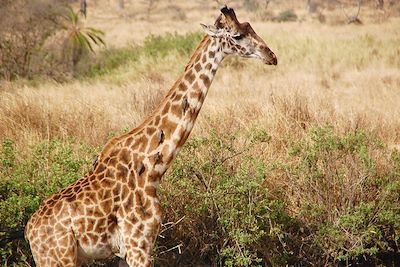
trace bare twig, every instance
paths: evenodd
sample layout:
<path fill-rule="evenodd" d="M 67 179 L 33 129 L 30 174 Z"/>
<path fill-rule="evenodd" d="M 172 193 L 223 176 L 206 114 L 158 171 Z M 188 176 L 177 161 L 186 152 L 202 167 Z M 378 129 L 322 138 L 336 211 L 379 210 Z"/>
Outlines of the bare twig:
<path fill-rule="evenodd" d="M 183 221 L 183 219 L 187 216 L 185 216 L 181 217 L 178 221 L 174 222 L 169 222 L 162 225 L 164 227 L 166 228 L 162 230 L 161 230 L 159 234 L 160 235 L 164 232 L 174 227 L 182 221 Z"/>
<path fill-rule="evenodd" d="M 183 245 L 184 244 L 179 244 L 175 246 L 166 250 L 159 252 L 158 255 L 161 255 L 166 253 L 175 249 L 178 249 L 179 254 L 182 254 L 181 248 Z"/>
<path fill-rule="evenodd" d="M 338 0 L 335 1 L 340 5 L 342 11 L 347 18 L 347 20 L 348 24 L 353 23 L 358 24 L 362 24 L 361 20 L 358 17 L 360 13 L 362 2 L 364 0 L 357 0 L 358 7 L 357 12 L 358 13 L 354 16 L 350 16 L 345 12 L 343 3 Z"/>

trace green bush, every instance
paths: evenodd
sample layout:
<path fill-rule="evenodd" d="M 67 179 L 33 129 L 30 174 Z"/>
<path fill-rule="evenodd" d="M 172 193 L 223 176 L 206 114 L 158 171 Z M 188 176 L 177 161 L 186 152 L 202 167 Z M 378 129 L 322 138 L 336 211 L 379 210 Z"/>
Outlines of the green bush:
<path fill-rule="evenodd" d="M 82 62 L 78 66 L 78 71 L 82 77 L 93 77 L 105 75 L 111 72 L 116 70 L 120 67 L 131 62 L 136 62 L 139 58 L 140 52 L 140 48 L 133 46 L 129 46 L 121 48 L 110 48 L 99 52 L 94 59 L 90 60 L 90 58 L 88 63 Z"/>
<path fill-rule="evenodd" d="M 315 255 L 315 258 L 322 256 L 332 262 L 342 261 L 349 262 L 356 262 L 360 259 L 373 262 L 383 258 L 387 254 L 399 250 L 396 245 L 399 238 L 400 224 L 400 177 L 396 169 L 397 163 L 397 152 L 392 154 L 376 139 L 362 131 L 358 131 L 342 135 L 335 134 L 333 127 L 313 127 L 307 136 L 292 143 L 288 151 L 288 157 L 281 165 L 287 175 L 286 178 L 296 185 L 290 190 L 295 190 L 300 202 L 297 207 L 301 212 L 294 217 L 311 233 L 307 238 L 311 241 L 309 246 L 317 249 L 321 255 Z"/>
<path fill-rule="evenodd" d="M 334 265 L 347 264 L 376 265 L 381 264 L 394 266 L 399 259 L 400 207 L 400 152 L 390 150 L 371 134 L 361 131 L 337 134 L 333 127 L 312 127 L 301 137 L 288 136 L 287 148 L 263 154 L 273 147 L 274 139 L 263 128 L 254 128 L 248 131 L 224 133 L 213 130 L 208 136 L 193 136 L 185 145 L 161 184 L 159 194 L 164 211 L 164 225 L 161 230 L 156 249 L 156 266 L 182 266 L 189 265 L 224 266 L 237 266 Z M 74 140 L 55 140 L 45 141 L 22 151 L 16 150 L 12 140 L 4 139 L 0 155 L 0 241 L 24 227 L 30 215 L 34 212 L 45 197 L 75 181 L 91 167 L 91 160 L 96 150 Z M 27 242 L 8 242 L 0 248 L 1 260 L 9 265 L 32 261 Z"/>
<path fill-rule="evenodd" d="M 2 145 L 0 157 L 0 239 L 5 237 L 16 229 L 23 229 L 31 214 L 37 209 L 44 198 L 74 182 L 83 174 L 86 172 L 91 164 L 90 155 L 94 155 L 94 150 L 83 144 L 79 143 L 75 140 L 62 141 L 58 140 L 47 141 L 38 144 L 32 147 L 26 152 L 16 151 L 11 139 L 5 139 Z M 20 243 L 9 241 L 0 250 L 0 257 L 2 262 L 11 262 L 25 259 L 26 257 L 17 252 L 17 247 L 27 249 L 28 245 L 24 242 Z M 27 251 L 25 255 L 29 255 Z"/>
<path fill-rule="evenodd" d="M 187 57 L 194 49 L 201 39 L 202 35 L 200 32 L 195 32 L 182 35 L 168 33 L 162 36 L 156 35 L 151 35 L 146 38 L 142 46 L 129 46 L 121 48 L 109 48 L 101 51 L 95 56 L 85 61 L 82 61 L 78 67 L 77 71 L 82 78 L 100 76 L 109 74 L 119 69 L 120 67 L 130 63 L 138 64 L 142 64 L 141 59 L 146 58 L 153 59 L 162 58 L 168 55 L 172 52 L 176 52 L 180 55 Z"/>
<path fill-rule="evenodd" d="M 399 226 L 399 152 L 391 153 L 376 139 L 361 131 L 338 135 L 332 127 L 314 127 L 303 137 L 290 142 L 285 157 L 263 159 L 257 152 L 266 149 L 271 138 L 264 130 L 258 128 L 246 133 L 225 134 L 214 131 L 208 137 L 194 137 L 187 142 L 164 181 L 160 195 L 163 203 L 167 222 L 179 222 L 175 227 L 165 229 L 158 243 L 159 252 L 181 243 L 185 249 L 179 257 L 162 257 L 158 260 L 172 265 L 193 263 L 223 266 L 278 266 L 302 264 L 306 265 L 337 264 L 341 262 L 367 264 L 394 263 L 398 252 Z M 267 190 L 268 178 L 279 174 L 285 187 L 273 186 Z M 296 203 L 292 203 L 292 193 L 296 198 Z"/>
<path fill-rule="evenodd" d="M 286 10 L 279 13 L 279 14 L 274 20 L 281 22 L 294 21 L 296 21 L 298 17 L 297 16 L 293 10 Z"/>
<path fill-rule="evenodd" d="M 174 34 L 168 33 L 162 36 L 150 35 L 146 38 L 143 45 L 143 49 L 144 55 L 154 58 L 157 57 L 164 57 L 168 55 L 172 51 L 176 51 L 180 54 L 187 55 L 193 51 L 195 47 L 200 41 L 203 34 L 199 32 L 192 33 L 188 33 L 184 35 Z"/>
<path fill-rule="evenodd" d="M 176 228 L 166 233 L 167 244 L 160 239 L 159 245 L 167 247 L 172 246 L 171 242 L 184 243 L 187 248 L 185 254 L 178 258 L 185 260 L 179 264 L 187 264 L 197 262 L 210 265 L 218 262 L 220 266 L 263 266 L 267 262 L 258 249 L 266 241 L 278 246 L 284 237 L 283 229 L 294 223 L 286 214 L 282 200 L 275 200 L 270 197 L 266 188 L 262 186 L 267 171 L 265 164 L 252 155 L 254 147 L 271 139 L 264 130 L 256 129 L 246 137 L 248 141 L 242 143 L 238 140 L 243 137 L 237 133 L 225 134 L 214 131 L 207 137 L 195 137 L 188 141 L 173 165 L 172 170 L 165 178 L 160 195 L 166 211 L 167 221 L 175 222 L 185 218 Z M 178 262 L 169 262 L 171 266 Z M 202 251 L 199 259 L 198 251 Z"/>

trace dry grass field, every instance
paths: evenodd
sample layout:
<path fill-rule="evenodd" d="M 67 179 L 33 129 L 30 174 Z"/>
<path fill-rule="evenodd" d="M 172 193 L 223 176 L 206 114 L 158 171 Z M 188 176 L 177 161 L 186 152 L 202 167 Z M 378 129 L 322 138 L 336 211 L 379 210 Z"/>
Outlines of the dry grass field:
<path fill-rule="evenodd" d="M 164 233 L 172 240 L 159 242 L 159 253 L 181 243 L 187 260 L 176 260 L 181 256 L 176 249 L 158 256 L 160 266 L 187 266 L 190 261 L 213 266 L 252 266 L 261 258 L 260 266 L 309 265 L 325 266 L 366 260 L 365 264 L 394 266 L 398 258 L 399 222 L 392 218 L 399 218 L 400 177 L 400 17 L 375 10 L 371 5 L 364 6 L 360 15 L 364 25 L 346 24 L 341 10 L 325 8 L 321 11 L 327 19 L 323 23 L 306 11 L 305 4 L 294 1 L 273 1 L 265 13 L 248 11 L 241 1 L 231 1 L 240 21 L 248 21 L 278 57 L 278 66 L 267 66 L 258 61 L 235 58 L 226 58 L 217 74 L 190 138 L 188 150 L 184 150 L 163 183 L 161 195 L 165 202 L 166 222 L 180 220 L 186 213 L 180 202 L 195 203 L 197 198 L 178 193 L 200 184 L 183 184 L 175 181 L 177 168 L 210 164 L 213 153 L 226 157 L 244 149 L 246 157 L 236 156 L 226 165 L 227 169 L 242 165 L 250 156 L 265 168 L 261 185 L 268 190 L 268 199 L 282 203 L 282 212 L 297 223 L 286 223 L 270 217 L 267 235 L 248 242 L 233 234 L 216 245 L 204 237 L 186 237 L 207 232 L 196 220 L 205 218 L 188 215 L 171 233 Z M 190 55 L 173 49 L 163 56 L 140 54 L 137 60 L 129 60 L 104 74 L 91 77 L 71 77 L 62 83 L 44 78 L 0 82 L 0 142 L 11 140 L 17 162 L 34 157 L 34 146 L 54 140 L 71 147 L 73 156 L 87 162 L 75 172 L 82 174 L 89 168 L 91 156 L 98 152 L 111 136 L 122 133 L 136 125 L 148 115 L 180 75 Z M 184 34 L 201 31 L 200 23 L 212 23 L 218 14 L 217 3 L 210 1 L 156 1 L 149 15 L 147 1 L 128 1 L 123 11 L 116 10 L 114 1 L 89 1 L 87 24 L 104 31 L 107 48 L 101 48 L 87 60 L 102 56 L 102 50 L 143 47 L 149 35 Z M 264 17 L 290 8 L 296 12 L 298 20 L 293 22 L 264 21 Z M 363 203 L 373 206 L 370 224 L 362 226 L 353 218 Z M 195 142 L 205 139 L 212 143 L 215 138 L 221 138 L 221 144 L 230 144 L 236 149 L 216 152 L 213 146 L 196 148 Z M 385 209 L 390 210 L 392 224 L 379 221 L 378 212 Z M 265 135 L 260 142 L 253 144 L 250 140 L 254 133 Z M 224 175 L 204 172 L 204 176 L 217 180 Z M 323 234 L 318 225 L 324 223 L 332 227 Z M 201 250 L 201 260 L 196 260 L 191 250 Z M 313 167 L 304 167 L 303 162 L 313 157 Z M 217 217 L 235 219 L 234 215 L 221 213 Z M 217 261 L 210 251 L 215 251 L 224 256 Z M 381 230 L 380 238 L 369 233 Z M 304 249 L 293 240 L 304 242 Z M 91 150 L 80 151 L 81 144 Z M 350 227 L 344 223 L 352 220 L 354 224 Z M 371 228 L 375 222 L 383 227 Z M 4 204 L 1 211 L 11 209 Z M 276 211 L 275 206 L 269 206 L 270 211 Z M 12 172 L 3 168 L 2 174 Z M 187 159 L 195 154 L 198 159 Z M 360 215 L 357 220 L 368 220 Z M 387 208 L 386 202 L 395 206 Z"/>

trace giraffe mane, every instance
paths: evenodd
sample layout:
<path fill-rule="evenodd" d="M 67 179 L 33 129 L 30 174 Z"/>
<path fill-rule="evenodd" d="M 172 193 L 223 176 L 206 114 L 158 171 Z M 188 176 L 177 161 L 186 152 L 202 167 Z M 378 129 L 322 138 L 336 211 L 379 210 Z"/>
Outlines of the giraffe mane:
<path fill-rule="evenodd" d="M 97 162 L 100 162 L 109 155 L 116 146 L 119 143 L 136 132 L 137 132 L 152 119 L 154 115 L 158 110 L 164 104 L 175 89 L 177 85 L 182 81 L 183 74 L 174 84 L 171 88 L 167 93 L 164 98 L 156 109 L 139 125 L 129 132 L 118 137 L 114 137 L 107 142 L 102 150 L 98 155 Z M 195 61 L 198 54 L 200 54 L 203 47 L 207 41 L 209 37 L 208 35 L 205 35 L 193 54 L 185 67 L 185 72 L 192 66 Z"/>
<path fill-rule="evenodd" d="M 105 157 L 110 154 L 117 144 L 124 140 L 129 136 L 139 131 L 142 127 L 144 125 L 150 121 L 155 113 L 157 112 L 158 108 L 156 108 L 151 115 L 146 118 L 141 124 L 129 132 L 118 137 L 114 137 L 108 141 L 102 150 L 98 155 L 97 162 L 101 162 Z M 191 68 L 196 60 L 197 56 L 201 53 L 204 46 L 210 38 L 208 35 L 205 35 L 199 44 L 196 48 L 185 67 L 184 72 Z M 159 106 L 160 107 L 165 103 L 176 87 L 182 79 L 183 75 L 178 79 L 168 92 Z M 223 25 L 222 20 L 222 14 L 215 20 L 215 26 L 220 27 Z"/>
<path fill-rule="evenodd" d="M 204 46 L 209 38 L 208 34 L 207 36 L 206 34 L 201 41 L 200 43 L 195 50 L 195 51 L 192 55 L 189 61 L 186 65 L 185 68 L 185 72 L 190 68 L 192 67 L 194 62 L 196 61 L 196 57 L 200 54 Z"/>
<path fill-rule="evenodd" d="M 209 36 L 207 35 L 205 35 L 197 47 L 189 60 L 189 61 L 185 66 L 184 72 L 185 70 L 185 72 L 190 68 L 192 67 L 194 62 L 195 62 L 197 55 L 202 52 L 201 51 L 205 44 L 209 38 Z M 223 18 L 221 13 L 217 18 L 214 24 L 217 28 L 223 28 L 224 23 L 222 22 Z"/>
<path fill-rule="evenodd" d="M 153 118 L 153 116 L 164 103 L 165 103 L 176 87 L 181 81 L 184 73 L 175 83 L 167 93 L 164 98 L 156 109 L 139 125 L 129 132 L 118 137 L 114 137 L 106 143 L 102 151 L 98 154 L 97 162 L 100 162 L 111 153 L 114 148 L 128 137 L 136 132 L 137 132 Z M 185 72 L 193 66 L 199 54 L 201 54 L 204 47 L 208 41 L 211 37 L 206 34 L 200 42 L 193 53 L 188 62 L 185 66 L 184 71 Z M 231 12 L 233 14 L 232 16 L 237 20 L 233 9 L 229 9 L 229 15 L 224 16 L 221 14 L 218 16 L 214 24 L 218 28 L 223 28 L 226 23 L 226 16 L 231 16 Z"/>

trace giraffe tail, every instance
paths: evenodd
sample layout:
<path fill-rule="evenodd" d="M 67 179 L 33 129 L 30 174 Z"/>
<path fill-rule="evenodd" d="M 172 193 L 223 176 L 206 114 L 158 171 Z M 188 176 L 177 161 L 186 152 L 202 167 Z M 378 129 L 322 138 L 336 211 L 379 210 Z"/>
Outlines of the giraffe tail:
<path fill-rule="evenodd" d="M 0 247 L 4 247 L 9 243 L 15 241 L 15 240 L 24 239 L 24 228 L 16 228 L 18 229 L 14 229 L 0 230 Z"/>

